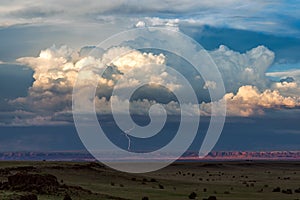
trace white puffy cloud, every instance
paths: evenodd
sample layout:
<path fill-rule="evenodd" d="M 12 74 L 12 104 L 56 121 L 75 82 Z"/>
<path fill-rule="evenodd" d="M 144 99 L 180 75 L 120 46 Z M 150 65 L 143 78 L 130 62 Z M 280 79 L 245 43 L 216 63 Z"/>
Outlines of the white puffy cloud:
<path fill-rule="evenodd" d="M 264 91 L 260 92 L 256 86 L 247 85 L 239 88 L 238 92 L 236 94 L 230 93 L 225 94 L 223 98 L 217 102 L 213 102 L 207 103 L 203 102 L 200 104 L 181 104 L 181 105 L 177 102 L 172 101 L 168 103 L 163 105 L 167 113 L 173 115 L 178 115 L 180 114 L 188 116 L 199 116 L 197 115 L 210 116 L 211 114 L 211 109 L 213 103 L 216 110 L 220 109 L 223 104 L 224 100 L 227 105 L 227 116 L 241 116 L 246 117 L 258 115 L 263 115 L 267 109 L 276 109 L 278 110 L 288 108 L 294 108 L 300 106 L 300 97 L 282 96 L 278 90 L 272 90 L 268 89 Z M 135 109 L 132 110 L 132 114 L 144 115 L 148 113 L 148 109 L 157 102 L 145 99 L 131 102 L 131 107 Z M 96 102 L 97 112 L 105 114 L 110 114 L 110 101 L 104 98 L 98 99 L 97 97 Z M 115 96 L 113 96 L 114 100 L 117 106 L 114 110 L 118 113 L 122 113 L 125 114 L 127 110 L 128 100 L 122 100 Z M 161 114 L 159 111 L 153 114 Z"/>
<path fill-rule="evenodd" d="M 285 82 L 278 82 L 274 83 L 275 88 L 281 89 L 283 90 L 294 89 L 298 88 L 298 84 L 295 82 L 287 82 L 283 81 Z"/>
<path fill-rule="evenodd" d="M 250 85 L 246 85 L 239 88 L 238 92 L 236 94 L 232 93 L 228 93 L 218 102 L 213 102 L 218 109 L 218 104 L 223 101 L 226 101 L 227 105 L 227 115 L 230 116 L 244 116 L 244 117 L 256 115 L 260 115 L 264 114 L 266 109 L 277 109 L 294 108 L 300 106 L 300 97 L 287 96 L 283 96 L 278 90 L 267 89 L 261 92 L 257 87 Z M 203 112 L 209 114 L 211 111 L 211 103 L 202 103 L 200 107 Z"/>
<path fill-rule="evenodd" d="M 135 25 L 135 27 L 139 28 L 144 27 L 146 26 L 144 25 L 146 25 L 144 21 L 138 21 Z"/>
<path fill-rule="evenodd" d="M 117 67 L 120 72 L 125 74 L 133 70 L 133 69 L 137 69 L 140 71 L 144 71 L 144 66 L 147 65 L 151 64 L 164 65 L 165 63 L 165 57 L 163 54 L 155 55 L 151 53 L 142 53 L 138 51 L 135 50 L 128 53 L 127 53 L 123 56 L 118 57 L 116 60 L 113 60 L 112 64 Z M 105 54 L 104 57 L 106 56 Z"/>
<path fill-rule="evenodd" d="M 216 82 L 212 81 L 206 81 L 203 87 L 203 89 L 215 89 L 216 87 Z"/>
<path fill-rule="evenodd" d="M 222 45 L 217 49 L 209 53 L 218 66 L 224 81 L 226 91 L 237 91 L 237 89 L 244 85 L 254 85 L 261 89 L 267 88 L 270 83 L 268 79 L 265 77 L 265 73 L 268 68 L 272 63 L 275 56 L 273 52 L 263 46 L 259 46 L 250 50 L 245 53 L 236 52 L 223 45 Z"/>
<path fill-rule="evenodd" d="M 150 17 L 146 17 L 144 18 L 143 18 L 136 23 L 135 27 L 139 28 L 142 27 L 148 26 L 149 27 L 162 27 L 169 28 L 175 30 L 179 30 L 178 25 L 179 27 L 179 23 L 183 21 L 177 18 L 168 18 Z"/>
<path fill-rule="evenodd" d="M 271 85 L 271 88 L 275 89 L 281 92 L 283 95 L 290 96 L 300 97 L 300 86 L 299 88 L 300 80 L 300 70 L 298 69 L 290 69 L 290 70 L 275 72 L 269 72 L 265 75 L 276 78 L 281 81 L 280 82 L 276 82 Z"/>
<path fill-rule="evenodd" d="M 83 87 L 86 85 L 92 85 L 96 80 L 101 87 L 97 91 L 97 95 L 102 96 L 109 96 L 109 90 L 115 86 L 117 80 L 125 73 L 129 78 L 122 85 L 118 85 L 119 88 L 131 88 L 141 80 L 144 80 L 158 84 L 166 85 L 165 80 L 171 80 L 174 78 L 165 72 L 165 58 L 163 54 L 155 55 L 151 53 L 144 53 L 124 47 L 116 47 L 112 48 L 102 55 L 101 59 L 97 59 L 89 56 L 80 57 L 79 53 L 65 46 L 58 48 L 54 46 L 46 50 L 42 50 L 38 57 L 24 57 L 17 60 L 20 64 L 28 65 L 34 72 L 33 76 L 34 80 L 32 87 L 29 87 L 28 96 L 24 97 L 20 97 L 10 101 L 10 104 L 25 111 L 36 112 L 43 116 L 47 113 L 46 119 L 50 120 L 49 115 L 54 115 L 58 112 L 71 110 L 72 91 L 77 78 L 78 73 L 81 68 L 91 65 L 91 70 L 87 71 L 84 85 L 78 87 Z M 118 71 L 112 73 L 110 78 L 103 78 L 92 68 L 98 68 L 104 65 L 102 64 L 111 65 Z M 168 85 L 176 89 L 177 85 Z M 17 118 L 14 121 L 20 122 L 21 119 Z M 118 56 L 118 59 L 111 60 Z M 42 122 L 41 118 L 37 119 Z M 121 55 L 126 52 L 126 55 Z"/>

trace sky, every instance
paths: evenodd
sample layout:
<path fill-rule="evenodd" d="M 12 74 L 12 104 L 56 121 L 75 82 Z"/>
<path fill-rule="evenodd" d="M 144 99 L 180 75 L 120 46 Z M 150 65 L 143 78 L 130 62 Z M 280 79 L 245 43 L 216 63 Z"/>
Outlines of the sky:
<path fill-rule="evenodd" d="M 72 112 L 72 94 L 78 73 L 86 65 L 103 63 L 109 67 L 104 76 L 93 70 L 86 81 L 90 84 L 98 84 L 95 100 L 96 111 L 103 128 L 109 132 L 108 137 L 123 148 L 127 148 L 127 137 L 118 128 L 111 116 L 110 102 L 114 101 L 116 105 L 115 111 L 120 114 L 126 113 L 127 102 L 130 102 L 130 113 L 136 123 L 146 125 L 149 121 L 148 109 L 155 103 L 163 104 L 166 112 L 170 117 L 161 133 L 162 137 L 153 137 L 149 140 L 141 143 L 133 138 L 133 148 L 152 150 L 158 148 L 172 139 L 174 130 L 178 128 L 179 115 L 195 116 L 202 115 L 198 134 L 189 149 L 195 150 L 199 149 L 211 117 L 211 106 L 216 105 L 217 109 L 221 109 L 222 102 L 226 102 L 227 112 L 224 128 L 214 150 L 242 150 L 249 151 L 282 150 L 299 150 L 300 132 L 299 118 L 300 92 L 300 16 L 299 11 L 300 1 L 274 0 L 261 1 L 255 0 L 238 1 L 234 0 L 172 1 L 168 0 L 132 1 L 119 0 L 105 1 L 66 1 L 48 0 L 44 1 L 28 0 L 1 0 L 0 10 L 0 151 L 59 151 L 85 149 L 75 129 Z M 129 42 L 103 50 L 96 46 L 106 39 L 121 32 L 147 27 L 166 28 L 172 31 L 177 31 L 190 37 L 204 48 L 216 64 L 224 83 L 225 93 L 212 103 L 207 89 L 217 87 L 215 81 L 207 81 L 184 59 L 170 52 L 133 49 Z M 176 83 L 177 79 L 165 70 L 170 66 L 175 68 L 188 80 L 196 94 L 197 102 L 191 102 L 186 97 L 182 106 L 174 93 L 185 96 L 188 88 L 180 83 Z M 140 80 L 154 82 L 159 86 L 149 85 L 141 88 L 128 100 L 112 94 L 114 88 L 129 90 L 138 84 Z M 195 51 L 186 47 L 184 40 L 177 40 L 176 43 L 188 54 Z M 126 74 L 127 79 L 118 85 L 117 81 Z M 90 56 L 90 52 L 96 52 L 99 57 L 95 59 Z M 165 42 L 163 37 L 151 42 Z M 185 108 L 185 112 L 180 112 L 181 107 Z M 143 38 L 135 41 L 143 43 Z M 78 87 L 84 88 L 85 84 Z"/>

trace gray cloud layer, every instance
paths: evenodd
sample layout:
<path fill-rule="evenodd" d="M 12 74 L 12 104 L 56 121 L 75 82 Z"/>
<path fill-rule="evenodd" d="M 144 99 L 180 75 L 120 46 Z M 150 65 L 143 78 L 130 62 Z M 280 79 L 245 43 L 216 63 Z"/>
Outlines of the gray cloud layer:
<path fill-rule="evenodd" d="M 205 24 L 214 26 L 229 27 L 240 29 L 253 30 L 285 34 L 296 34 L 300 31 L 291 23 L 286 23 L 287 17 L 291 22 L 292 18 L 296 22 L 299 17 L 296 10 L 284 3 L 284 1 L 274 1 L 270 0 L 266 1 L 251 0 L 243 1 L 233 0 L 227 1 L 215 0 L 193 1 L 189 0 L 179 1 L 162 1 L 158 0 L 144 1 L 127 1 L 123 0 L 103 1 L 87 0 L 89 1 L 63 1 L 53 0 L 41 1 L 31 0 L 19 1 L 2 1 L 0 8 L 0 26 L 9 26 L 19 24 L 51 24 L 72 23 L 80 24 L 91 23 L 117 25 L 125 24 L 129 27 L 143 21 L 148 25 L 163 24 L 167 25 L 174 24 L 174 20 L 178 20 L 175 24 L 185 23 L 193 25 L 203 25 Z"/>

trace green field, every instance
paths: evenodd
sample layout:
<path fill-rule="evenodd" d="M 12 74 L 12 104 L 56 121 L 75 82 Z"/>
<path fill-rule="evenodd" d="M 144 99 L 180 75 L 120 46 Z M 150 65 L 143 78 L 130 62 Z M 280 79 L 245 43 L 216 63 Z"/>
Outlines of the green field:
<path fill-rule="evenodd" d="M 166 168 L 155 172 L 143 174 L 129 174 L 116 171 L 97 163 L 53 162 L 48 161 L 40 162 L 6 162 L 0 162 L 0 177 L 2 184 L 0 192 L 0 199 L 18 199 L 17 194 L 25 194 L 32 193 L 37 195 L 39 200 L 63 200 L 66 193 L 74 200 L 125 199 L 140 200 L 144 197 L 148 197 L 149 200 L 178 200 L 189 199 L 189 195 L 194 191 L 197 195 L 196 199 L 203 199 L 213 195 L 219 200 L 293 200 L 300 199 L 300 194 L 298 189 L 300 188 L 300 162 L 255 161 L 249 162 L 222 162 L 176 163 Z M 26 182 L 26 186 L 22 186 L 23 181 L 28 181 L 25 179 L 18 182 L 21 186 L 4 186 L 9 177 L 18 173 L 27 175 L 30 174 L 36 174 L 45 175 L 50 174 L 55 176 L 59 185 L 52 191 L 41 192 L 33 186 Z M 280 187 L 280 192 L 272 192 L 276 187 Z M 40 183 L 36 182 L 32 185 Z"/>

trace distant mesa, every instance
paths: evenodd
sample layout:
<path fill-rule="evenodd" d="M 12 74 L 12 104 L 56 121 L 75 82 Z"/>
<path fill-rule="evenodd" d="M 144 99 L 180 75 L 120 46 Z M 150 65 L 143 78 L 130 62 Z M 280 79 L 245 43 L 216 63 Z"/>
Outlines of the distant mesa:
<path fill-rule="evenodd" d="M 254 160 L 300 160 L 300 151 L 214 151 L 209 153 L 206 157 L 200 160 L 245 160 L 249 161 Z M 76 151 L 72 152 L 0 152 L 0 160 L 24 160 L 31 161 L 29 160 L 35 161 L 39 160 L 56 161 L 95 161 L 95 158 L 91 156 L 88 152 L 84 151 Z M 199 160 L 198 152 L 192 151 L 187 151 L 179 160 Z M 91 162 L 91 165 L 96 165 L 91 167 L 105 167 L 99 163 Z M 111 154 L 107 151 L 107 160 L 111 159 Z M 172 158 L 172 154 L 165 155 L 165 159 Z M 158 157 L 162 157 L 164 155 L 158 155 Z M 26 169 L 23 170 L 26 171 Z"/>

